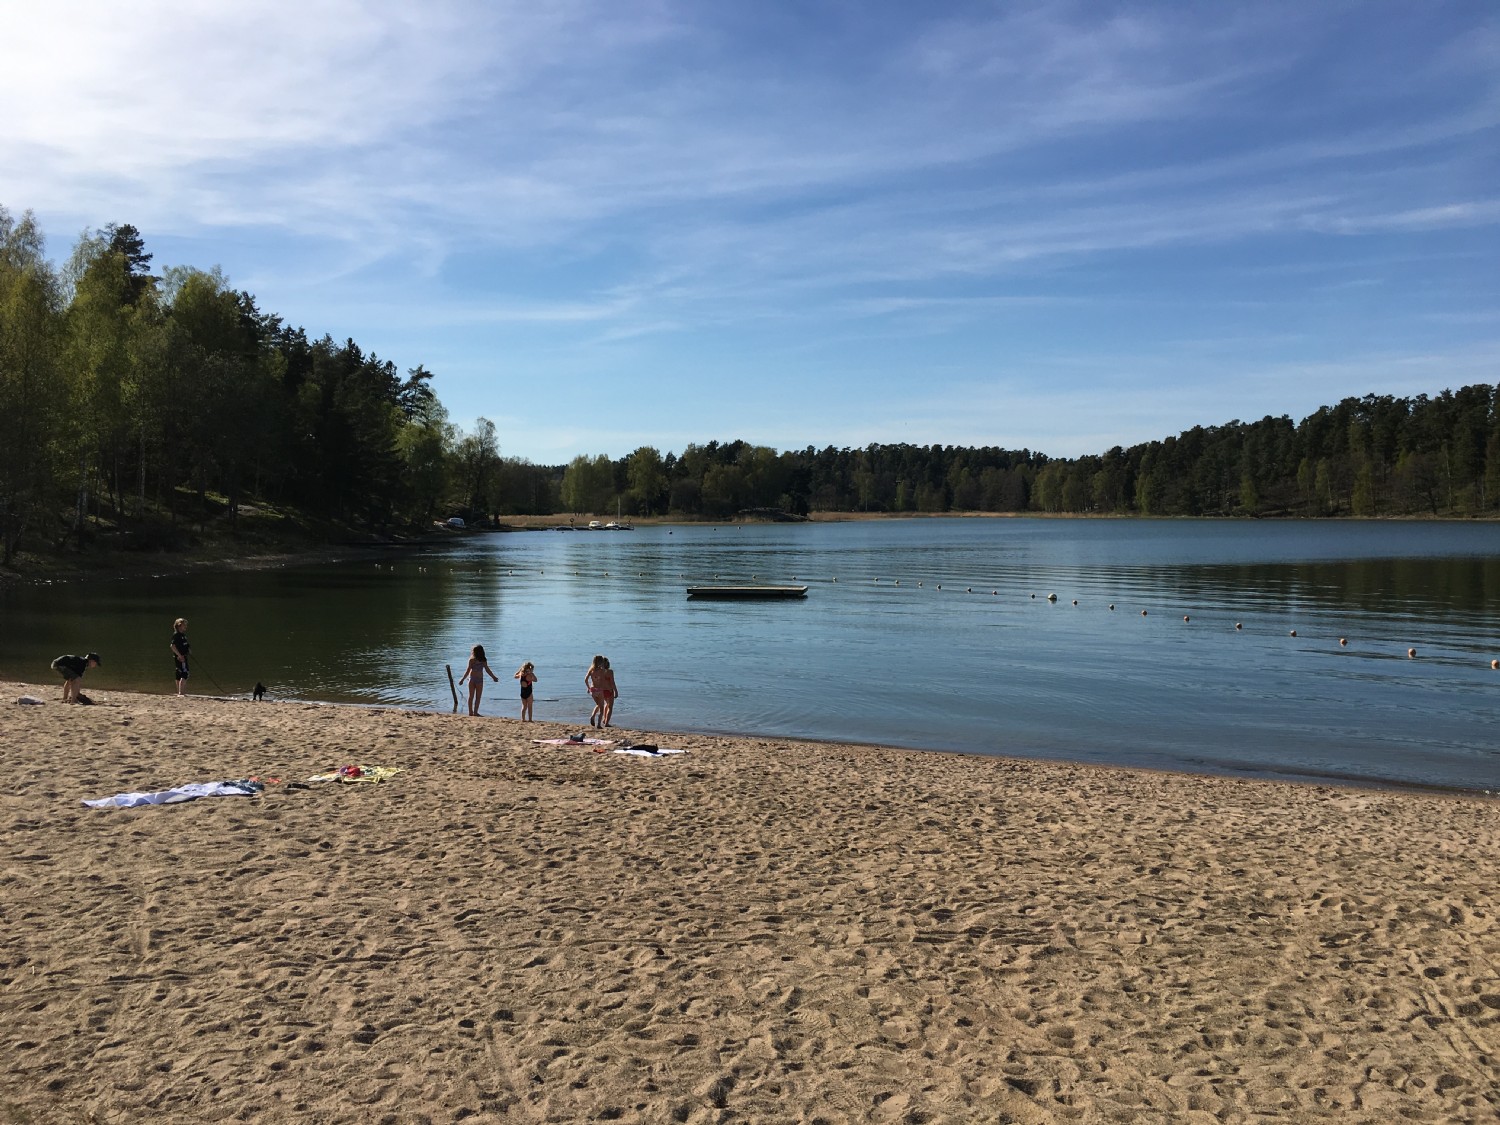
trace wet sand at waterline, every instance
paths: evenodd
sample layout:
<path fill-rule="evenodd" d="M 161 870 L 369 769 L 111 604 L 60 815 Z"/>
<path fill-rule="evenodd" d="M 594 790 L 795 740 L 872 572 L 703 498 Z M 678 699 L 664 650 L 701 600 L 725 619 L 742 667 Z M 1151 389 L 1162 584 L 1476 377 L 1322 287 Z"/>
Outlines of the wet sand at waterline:
<path fill-rule="evenodd" d="M 115 693 L 84 684 L 95 706 L 62 707 L 59 686 L 2 685 L 0 827 L 0 1121 L 578 1122 L 840 1122 L 1491 1119 L 1500 1108 L 1500 807 L 1487 799 L 1262 782 L 777 740 L 614 732 L 689 751 L 657 759 L 532 744 L 571 728 L 441 714 Z M 285 779 L 259 795 L 135 809 L 83 808 L 81 799 L 251 775 Z M 402 767 L 385 783 L 286 785 L 349 763 Z"/>

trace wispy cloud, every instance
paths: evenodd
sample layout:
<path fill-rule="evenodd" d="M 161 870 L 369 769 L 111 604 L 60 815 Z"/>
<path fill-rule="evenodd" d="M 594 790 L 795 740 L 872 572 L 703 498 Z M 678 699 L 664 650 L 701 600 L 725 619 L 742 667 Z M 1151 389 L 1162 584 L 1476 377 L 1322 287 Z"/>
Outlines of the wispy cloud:
<path fill-rule="evenodd" d="M 1341 216 L 1309 220 L 1309 225 L 1342 234 L 1357 234 L 1375 231 L 1413 231 L 1493 225 L 1500 221 L 1500 199 L 1451 203 L 1438 206 L 1405 209 L 1387 213 Z"/>

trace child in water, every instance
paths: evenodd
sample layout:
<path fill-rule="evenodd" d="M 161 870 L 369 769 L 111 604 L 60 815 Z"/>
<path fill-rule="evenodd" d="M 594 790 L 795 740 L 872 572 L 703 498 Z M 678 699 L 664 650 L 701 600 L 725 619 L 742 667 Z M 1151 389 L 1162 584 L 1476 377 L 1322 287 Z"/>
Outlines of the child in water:
<path fill-rule="evenodd" d="M 468 682 L 468 713 L 472 716 L 478 716 L 483 689 L 483 675 L 487 674 L 498 683 L 498 678 L 488 666 L 483 645 L 476 644 L 471 651 L 471 656 L 466 669 L 459 682 Z"/>
<path fill-rule="evenodd" d="M 595 655 L 585 677 L 585 684 L 595 703 L 589 725 L 603 728 L 610 726 L 614 701 L 619 695 L 610 663 L 603 655 Z"/>
<path fill-rule="evenodd" d="M 520 682 L 521 714 L 521 721 L 533 720 L 533 690 L 532 686 L 538 679 L 534 671 L 534 662 L 526 661 L 513 677 Z"/>

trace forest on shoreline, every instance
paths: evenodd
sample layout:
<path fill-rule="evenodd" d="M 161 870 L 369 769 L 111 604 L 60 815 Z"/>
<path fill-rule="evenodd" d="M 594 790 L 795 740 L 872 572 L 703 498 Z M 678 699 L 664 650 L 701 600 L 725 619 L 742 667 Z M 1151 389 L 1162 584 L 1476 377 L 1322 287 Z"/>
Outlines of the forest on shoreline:
<path fill-rule="evenodd" d="M 552 514 L 728 519 L 746 511 L 908 513 L 983 512 L 1163 516 L 1494 516 L 1500 507 L 1500 393 L 1484 383 L 1410 398 L 1376 395 L 1345 399 L 1295 422 L 1289 416 L 1197 427 L 1175 436 L 1075 459 L 1028 450 L 902 444 L 781 451 L 735 439 L 664 453 L 646 445 L 622 457 L 580 455 L 566 465 L 544 466 L 501 454 L 501 435 L 482 417 L 470 431 L 451 424 L 426 367 L 399 368 L 356 344 L 288 325 L 215 271 L 175 266 L 153 276 L 140 232 L 126 224 L 84 233 L 60 267 L 46 258 L 43 236 L 30 212 L 17 218 L 0 206 L 0 566 L 12 567 L 20 554 L 45 557 L 100 550 L 165 551 L 219 538 L 249 546 L 319 543 L 417 533 L 449 515 L 484 524 Z"/>

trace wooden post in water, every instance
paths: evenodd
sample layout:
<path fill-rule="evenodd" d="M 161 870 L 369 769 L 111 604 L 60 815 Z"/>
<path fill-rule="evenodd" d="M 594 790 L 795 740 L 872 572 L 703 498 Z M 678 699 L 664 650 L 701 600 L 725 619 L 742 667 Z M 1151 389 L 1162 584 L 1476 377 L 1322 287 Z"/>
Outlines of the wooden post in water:
<path fill-rule="evenodd" d="M 445 665 L 453 699 L 453 709 L 456 714 L 459 706 L 458 696 L 450 663 Z"/>

